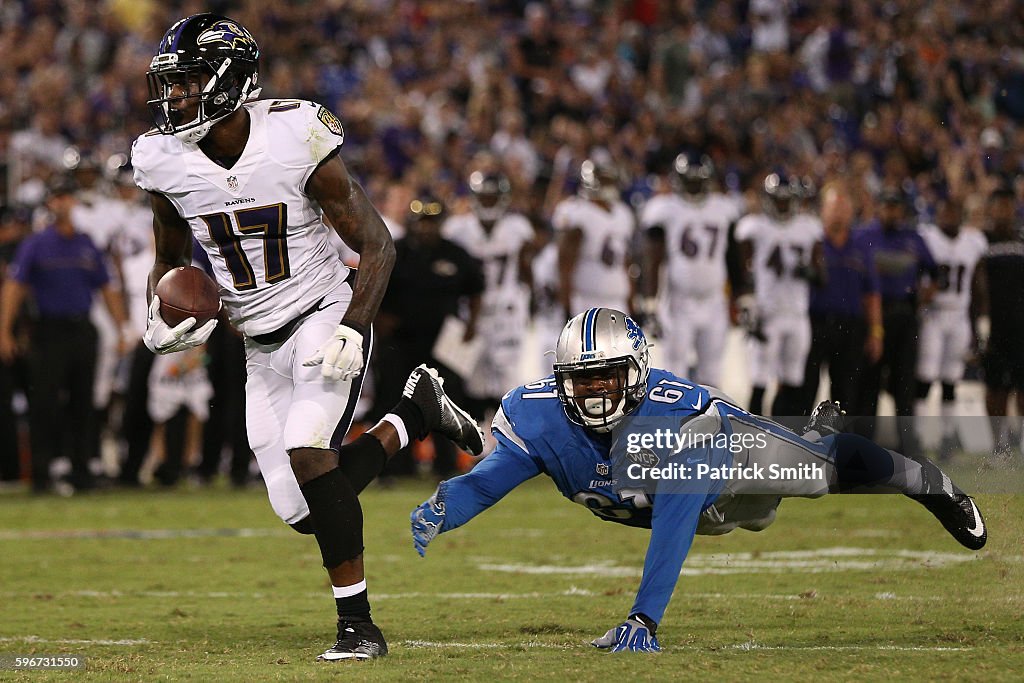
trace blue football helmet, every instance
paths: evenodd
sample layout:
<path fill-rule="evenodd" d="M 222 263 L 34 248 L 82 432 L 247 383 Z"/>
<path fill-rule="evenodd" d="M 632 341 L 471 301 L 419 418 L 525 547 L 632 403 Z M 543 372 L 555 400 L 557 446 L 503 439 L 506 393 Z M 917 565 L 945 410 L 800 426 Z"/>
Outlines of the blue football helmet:
<path fill-rule="evenodd" d="M 562 330 L 555 349 L 554 371 L 557 394 L 570 421 L 598 432 L 607 432 L 639 406 L 646 395 L 646 385 L 650 370 L 650 347 L 640 326 L 626 314 L 610 308 L 592 308 L 571 319 Z M 615 377 L 616 385 L 612 390 L 594 391 L 584 388 L 584 379 L 596 376 Z"/>

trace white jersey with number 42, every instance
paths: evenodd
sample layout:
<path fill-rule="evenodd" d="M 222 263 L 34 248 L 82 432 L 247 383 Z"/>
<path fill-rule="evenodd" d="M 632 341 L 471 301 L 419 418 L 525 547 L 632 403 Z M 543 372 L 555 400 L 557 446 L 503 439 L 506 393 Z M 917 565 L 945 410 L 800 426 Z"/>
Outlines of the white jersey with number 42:
<path fill-rule="evenodd" d="M 756 301 L 761 314 L 766 317 L 777 315 L 806 315 L 809 308 L 810 289 L 808 281 L 797 276 L 797 268 L 811 265 L 812 253 L 815 244 L 823 239 L 822 223 L 815 217 L 805 214 L 797 214 L 785 220 L 778 220 L 762 213 L 745 215 L 737 224 L 735 235 L 738 242 L 749 241 L 753 244 L 753 270 Z"/>
<path fill-rule="evenodd" d="M 313 171 L 343 143 L 344 132 L 335 114 L 315 103 L 297 100 L 266 100 L 244 104 L 250 115 L 249 139 L 241 156 L 230 169 L 217 165 L 197 146 L 151 130 L 133 143 L 132 156 L 136 184 L 143 189 L 165 195 L 189 224 L 195 237 L 209 255 L 224 306 L 231 323 L 248 336 L 272 332 L 307 310 L 345 278 L 349 271 L 328 239 L 330 228 L 325 225 L 319 205 L 304 192 Z"/>

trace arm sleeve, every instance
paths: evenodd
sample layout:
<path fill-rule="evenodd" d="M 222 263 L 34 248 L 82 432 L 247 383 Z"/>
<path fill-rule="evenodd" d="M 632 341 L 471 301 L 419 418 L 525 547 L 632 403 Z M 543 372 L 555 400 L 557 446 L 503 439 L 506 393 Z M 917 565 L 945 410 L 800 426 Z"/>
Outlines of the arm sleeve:
<path fill-rule="evenodd" d="M 657 622 L 661 622 L 678 580 L 684 560 L 692 544 L 706 497 L 700 494 L 688 493 L 659 492 L 654 499 L 651 535 L 645 559 L 642 580 L 630 614 L 642 613 Z"/>
<path fill-rule="evenodd" d="M 469 473 L 444 482 L 445 517 L 441 533 L 457 528 L 496 503 L 518 485 L 540 473 L 541 469 L 530 456 L 500 433 L 496 433 L 498 444 L 494 451 L 483 460 Z"/>
<path fill-rule="evenodd" d="M 304 191 L 315 170 L 335 156 L 344 141 L 344 131 L 340 120 L 327 108 L 317 105 L 315 111 L 307 103 L 299 108 L 305 118 L 300 118 L 301 126 L 295 130 L 296 135 L 305 136 L 303 143 L 309 156 L 302 159 L 303 172 L 299 186 Z"/>

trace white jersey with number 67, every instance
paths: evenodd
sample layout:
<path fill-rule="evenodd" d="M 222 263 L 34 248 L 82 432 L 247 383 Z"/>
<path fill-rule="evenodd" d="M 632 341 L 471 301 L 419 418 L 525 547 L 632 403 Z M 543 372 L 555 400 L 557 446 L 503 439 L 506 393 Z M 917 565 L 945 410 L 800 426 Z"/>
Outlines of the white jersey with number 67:
<path fill-rule="evenodd" d="M 250 136 L 241 157 L 228 169 L 214 162 L 196 145 L 181 142 L 173 136 L 150 131 L 135 140 L 132 151 L 135 181 L 140 188 L 165 195 L 189 224 L 196 239 L 209 255 L 225 309 L 233 325 L 248 336 L 271 332 L 305 312 L 349 274 L 328 238 L 330 228 L 324 223 L 320 206 L 305 193 L 306 185 L 316 168 L 334 154 L 345 138 L 341 124 L 334 114 L 316 103 L 298 100 L 266 100 L 244 104 L 250 115 Z"/>
<path fill-rule="evenodd" d="M 656 195 L 645 205 L 641 214 L 641 224 L 645 230 L 658 226 L 664 230 L 667 279 L 672 295 L 692 296 L 705 298 L 715 294 L 723 294 L 726 280 L 726 255 L 729 227 L 739 216 L 739 206 L 735 201 L 719 193 L 711 193 L 702 203 L 693 202 L 674 194 Z"/>

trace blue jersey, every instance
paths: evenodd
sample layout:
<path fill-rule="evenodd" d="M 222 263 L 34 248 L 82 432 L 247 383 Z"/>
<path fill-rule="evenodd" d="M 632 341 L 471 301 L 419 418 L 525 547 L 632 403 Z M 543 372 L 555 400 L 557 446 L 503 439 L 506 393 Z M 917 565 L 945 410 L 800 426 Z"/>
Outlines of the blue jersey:
<path fill-rule="evenodd" d="M 730 432 L 728 415 L 755 417 L 705 388 L 662 370 L 652 369 L 647 384 L 647 396 L 627 421 L 630 426 L 618 426 L 609 434 L 600 434 L 569 421 L 561 405 L 552 376 L 510 391 L 504 398 L 491 426 L 498 444 L 494 451 L 470 472 L 444 483 L 445 517 L 441 533 L 455 529 L 495 503 L 521 483 L 541 473 L 548 475 L 565 498 L 585 506 L 601 520 L 652 529 L 641 585 L 631 613 L 642 613 L 659 622 L 671 597 L 702 512 L 713 504 L 719 489 L 714 486 L 697 491 L 668 491 L 624 485 L 626 478 L 618 453 L 627 429 L 656 421 L 677 426 L 690 420 L 711 419 L 720 432 Z M 686 455 L 706 458 L 718 465 L 731 463 L 729 450 L 709 448 L 702 453 L 690 449 Z"/>

